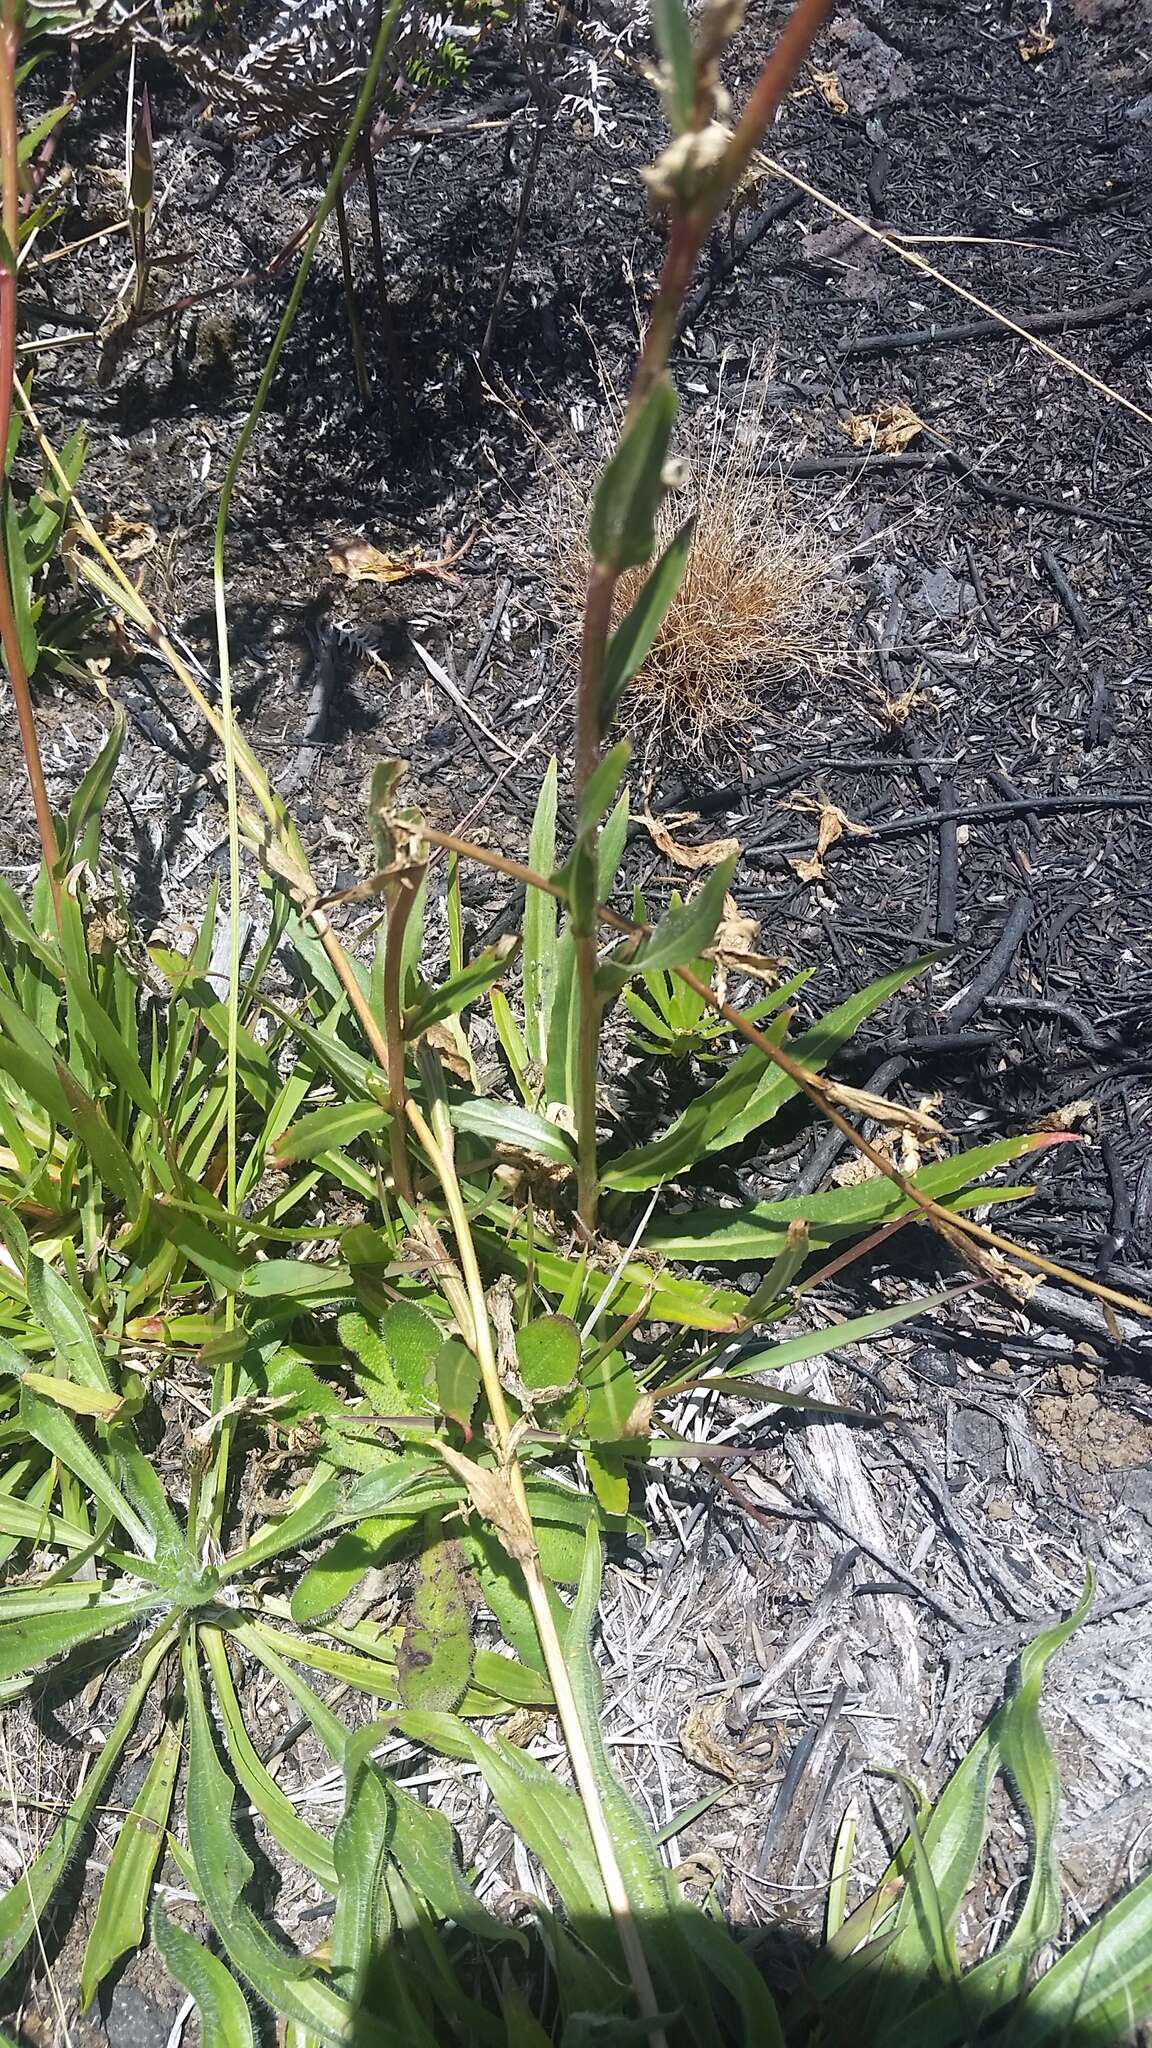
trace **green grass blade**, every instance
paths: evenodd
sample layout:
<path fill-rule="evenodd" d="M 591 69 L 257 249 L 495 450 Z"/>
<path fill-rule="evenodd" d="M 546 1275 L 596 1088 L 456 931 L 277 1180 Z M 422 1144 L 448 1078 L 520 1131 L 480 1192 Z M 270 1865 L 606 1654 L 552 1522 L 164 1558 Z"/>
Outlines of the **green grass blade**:
<path fill-rule="evenodd" d="M 523 919 L 523 954 L 524 1034 L 530 1058 L 541 1071 L 545 1068 L 557 971 L 558 902 L 548 892 L 528 886 Z M 528 864 L 535 872 L 550 876 L 555 865 L 558 764 L 554 755 L 546 769 L 537 801 L 528 848 Z"/>
<path fill-rule="evenodd" d="M 142 1786 L 122 1823 L 101 1888 L 95 1917 L 85 1949 L 80 1980 L 80 2009 L 86 2010 L 103 1979 L 123 1955 L 137 1948 L 142 1940 L 153 1877 L 162 1849 L 172 1803 L 182 1744 L 182 1720 L 166 1722 Z"/>
<path fill-rule="evenodd" d="M 306 1958 L 284 1947 L 259 1920 L 244 1896 L 254 1868 L 233 1826 L 234 1787 L 218 1756 L 203 1694 L 194 1632 L 190 1631 L 184 1642 L 183 1665 L 189 1732 L 189 1756 L 185 1801 L 188 1840 L 204 1904 L 230 1961 L 271 2009 L 307 2029 L 323 2043 L 341 2044 L 351 2031 L 353 2016 L 346 2002 L 317 1976 Z"/>
<path fill-rule="evenodd" d="M 200 1941 L 170 1918 L 158 1900 L 154 1905 L 151 1925 L 152 1939 L 170 1976 L 195 2000 L 199 2029 L 200 2048 L 255 2048 L 251 2016 L 243 1992 L 224 1964 Z"/>
<path fill-rule="evenodd" d="M 44 1848 L 0 1902 L 0 1980 L 6 1975 L 32 1938 L 83 1839 L 108 1782 L 121 1757 L 159 1665 L 173 1640 L 166 1634 L 149 1647 L 110 1734 L 89 1769 L 82 1788 Z"/>

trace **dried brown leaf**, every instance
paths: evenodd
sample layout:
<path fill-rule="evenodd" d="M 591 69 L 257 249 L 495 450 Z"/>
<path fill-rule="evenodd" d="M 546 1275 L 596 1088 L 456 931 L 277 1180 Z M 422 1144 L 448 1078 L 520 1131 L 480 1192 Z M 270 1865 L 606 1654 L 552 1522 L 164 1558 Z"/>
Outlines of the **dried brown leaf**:
<path fill-rule="evenodd" d="M 717 866 L 725 859 L 739 855 L 741 849 L 738 841 L 731 838 L 718 839 L 693 845 L 677 841 L 664 823 L 652 817 L 651 813 L 645 809 L 640 818 L 658 849 L 677 865 L 693 871 Z"/>
<path fill-rule="evenodd" d="M 465 1486 L 472 1506 L 494 1529 L 511 1556 L 521 1563 L 532 1563 L 538 1554 L 533 1531 L 503 1474 L 478 1465 L 443 1441 L 435 1440 L 434 1447 Z"/>
<path fill-rule="evenodd" d="M 848 103 L 844 96 L 837 73 L 832 70 L 814 70 L 812 75 L 814 84 L 824 102 L 832 112 L 838 115 L 847 115 L 850 110 Z"/>
<path fill-rule="evenodd" d="M 781 807 L 818 818 L 817 846 L 814 855 L 790 860 L 789 864 L 801 880 L 814 882 L 824 878 L 824 856 L 846 833 L 861 837 L 873 836 L 870 827 L 850 819 L 844 811 L 825 796 L 813 797 L 802 793 L 787 800 Z"/>
<path fill-rule="evenodd" d="M 899 399 L 882 405 L 874 414 L 849 414 L 840 421 L 841 428 L 854 447 L 880 453 L 899 453 L 906 449 L 924 430 L 924 422 L 910 405 Z"/>

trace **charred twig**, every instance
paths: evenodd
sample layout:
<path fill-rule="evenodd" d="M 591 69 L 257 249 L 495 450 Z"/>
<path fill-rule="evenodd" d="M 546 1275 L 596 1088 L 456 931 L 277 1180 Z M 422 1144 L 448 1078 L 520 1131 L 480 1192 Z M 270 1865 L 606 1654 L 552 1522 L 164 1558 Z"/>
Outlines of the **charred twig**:
<path fill-rule="evenodd" d="M 1057 557 L 1050 545 L 1041 549 L 1041 561 L 1062 605 L 1070 618 L 1077 638 L 1083 640 L 1090 638 L 1090 626 L 1086 615 L 1067 579 Z"/>
<path fill-rule="evenodd" d="M 717 254 L 705 278 L 685 302 L 677 330 L 678 334 L 695 323 L 716 290 L 732 276 L 745 256 L 764 236 L 769 228 L 792 213 L 801 204 L 802 194 L 787 194 L 756 214 L 733 240 L 723 255 Z"/>
<path fill-rule="evenodd" d="M 1120 809 L 1146 809 L 1152 806 L 1152 790 L 1100 792 L 1096 795 L 1071 794 L 1063 797 L 1025 797 L 1018 800 L 918 813 L 871 827 L 866 838 L 846 838 L 838 843 L 840 848 L 872 844 L 881 840 L 909 837 L 940 828 L 944 823 L 991 823 L 1027 815 L 1058 815 L 1086 811 Z M 798 855 L 810 855 L 815 849 L 815 838 L 778 845 L 766 844 L 746 849 L 745 857 L 763 866 Z"/>
<path fill-rule="evenodd" d="M 973 341 L 992 340 L 1010 341 L 1015 338 L 1002 320 L 980 319 L 947 326 L 931 326 L 844 339 L 835 350 L 841 356 L 874 356 L 912 349 L 963 344 Z M 1033 314 L 1021 313 L 1010 316 L 1015 326 L 1028 334 L 1040 335 L 1099 327 L 1152 306 L 1152 285 L 1146 285 L 1123 297 L 1088 305 Z"/>
<path fill-rule="evenodd" d="M 1103 1053 L 1109 1051 L 1110 1045 L 1078 1008 L 1071 1004 L 1050 998 L 998 996 L 994 999 L 985 999 L 988 1008 L 994 1011 L 1017 1012 L 1053 1017 L 1066 1023 L 1092 1052 Z"/>
<path fill-rule="evenodd" d="M 1100 1243 L 1096 1260 L 1097 1272 L 1104 1272 L 1115 1255 L 1123 1249 L 1132 1226 L 1132 1202 L 1117 1149 L 1110 1133 L 1101 1137 L 1101 1159 L 1108 1177 L 1112 1205 L 1109 1231 Z"/>
<path fill-rule="evenodd" d="M 959 848 L 958 827 L 955 819 L 945 815 L 939 834 L 937 865 L 937 889 L 935 935 L 938 942 L 950 942 L 954 935 L 957 915 L 959 872 Z M 938 788 L 938 799 L 941 811 L 946 814 L 956 808 L 955 785 L 951 778 L 941 776 Z"/>
<path fill-rule="evenodd" d="M 955 1026 L 962 1027 L 973 1019 L 986 1001 L 1000 986 L 1006 978 L 1035 914 L 1035 902 L 1031 895 L 1025 893 L 1018 898 L 1010 910 L 999 940 L 976 975 L 964 990 L 944 1006 L 944 1013 Z"/>

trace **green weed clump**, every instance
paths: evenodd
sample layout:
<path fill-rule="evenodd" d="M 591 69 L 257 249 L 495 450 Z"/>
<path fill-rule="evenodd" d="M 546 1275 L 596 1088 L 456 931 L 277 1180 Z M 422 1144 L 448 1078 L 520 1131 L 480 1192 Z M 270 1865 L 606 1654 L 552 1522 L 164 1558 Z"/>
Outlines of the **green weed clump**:
<path fill-rule="evenodd" d="M 675 142 L 657 170 L 671 213 L 670 255 L 625 423 L 592 505 L 570 839 L 561 845 L 559 765 L 544 774 L 525 864 L 439 832 L 405 803 L 400 763 L 377 771 L 370 800 L 374 872 L 352 893 L 381 912 L 372 959 L 345 950 L 291 822 L 231 715 L 225 570 L 228 501 L 255 415 L 230 468 L 216 540 L 221 698 L 212 701 L 90 522 L 20 386 L 8 382 L 67 502 L 73 569 L 169 667 L 222 742 L 230 823 L 228 972 L 215 971 L 216 895 L 187 958 L 136 941 L 101 852 L 100 822 L 124 732 L 119 719 L 62 821 L 52 815 L 35 746 L 27 754 L 45 859 L 30 905 L 0 884 L 0 1548 L 0 1695 L 14 1708 L 98 1688 L 108 1728 L 66 1806 L 0 1903 L 0 1975 L 55 1939 L 66 1885 L 134 1752 L 149 1758 L 104 1870 L 80 1974 L 85 2005 L 146 1937 L 195 2002 L 209 2048 L 248 2048 L 272 2020 L 291 2046 L 614 2042 L 685 2048 L 792 2041 L 1106 2043 L 1152 2007 L 1152 1880 L 1145 1879 L 1038 1975 L 1063 1916 L 1054 1842 L 1060 1785 L 1038 1712 L 1042 1675 L 1092 1597 L 1026 1648 L 1007 1697 L 933 1804 L 910 1792 L 907 1833 L 878 1882 L 852 1905 L 852 1822 L 837 1844 L 822 1948 L 781 2012 L 747 1947 L 681 1893 L 650 1827 L 615 1777 L 603 1742 L 595 1634 L 605 1542 L 642 1531 L 631 1479 L 651 1461 L 700 1455 L 661 1412 L 700 1388 L 823 1412 L 772 1376 L 827 1349 L 826 1331 L 750 1345 L 832 1261 L 905 1223 L 924 1220 L 975 1261 L 1014 1248 L 969 1213 L 1021 1192 L 982 1179 L 1047 1141 L 1025 1136 L 942 1160 L 907 1178 L 854 1130 L 824 1068 L 916 969 L 882 979 L 798 1029 L 801 976 L 740 1011 L 720 991 L 741 970 L 721 931 L 732 862 L 653 922 L 612 907 L 628 824 L 627 745 L 611 743 L 614 721 L 688 574 L 691 527 L 658 542 L 676 403 L 664 357 L 695 256 L 826 11 L 801 0 L 730 142 L 713 134 L 715 67 L 732 21 L 708 10 L 694 40 L 676 0 L 655 14 Z M 707 1188 L 718 1155 L 773 1127 L 803 1095 L 877 1168 L 873 1180 L 798 1202 L 654 1210 L 660 1188 Z M 445 1817 L 408 1791 L 380 1755 L 395 1740 L 473 1769 L 549 1888 L 505 1919 L 483 1905 Z M 679 1111 L 654 1081 L 652 1126 L 613 1145 L 600 1132 L 601 1025 L 622 1000 L 663 1070 L 704 1049 L 718 1071 Z M 1032 1858 L 1015 1919 L 975 1968 L 960 1969 L 956 1930 L 982 1856 L 997 1775 L 1005 1775 L 1028 1819 Z M 250 1725 L 245 1685 L 252 1672 L 327 1758 L 344 1791 L 335 1829 L 317 1828 L 282 1788 Z M 474 857 L 526 884 L 524 921 L 514 949 L 465 950 L 458 864 Z M 270 1920 L 250 1850 L 258 1842 L 332 1901 L 321 1946 L 295 1948 Z M 256 403 L 263 404 L 315 245 L 373 94 L 395 10 L 385 22 Z M 242 973 L 238 931 L 242 849 L 260 861 L 268 906 L 266 936 Z M 837 1349 L 945 1304 L 937 1292 L 834 1326 Z M 433 860 L 445 851 L 448 960 L 433 971 L 424 925 Z M 466 1023 L 486 1004 L 505 1059 L 503 1084 L 481 1087 Z M 522 1743 L 524 1712 L 556 1717 L 568 1771 L 555 1771 Z M 370 1620 L 372 1573 L 401 1562 L 403 1597 L 391 1622 Z M 751 1296 L 680 1268 L 757 1267 Z M 17 23 L 10 11 L 0 122 L 13 120 Z M 12 687 L 27 670 L 9 605 L 0 627 Z M 293 963 L 292 997 L 265 985 L 273 954 Z"/>

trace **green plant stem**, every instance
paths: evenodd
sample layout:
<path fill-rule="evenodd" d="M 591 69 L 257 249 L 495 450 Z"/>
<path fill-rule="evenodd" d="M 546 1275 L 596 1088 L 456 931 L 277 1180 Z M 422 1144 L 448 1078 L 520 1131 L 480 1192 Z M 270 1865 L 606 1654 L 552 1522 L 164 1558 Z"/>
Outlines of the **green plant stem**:
<path fill-rule="evenodd" d="M 532 1537 L 532 1555 L 518 1556 L 573 1773 L 585 1811 L 595 1853 L 641 2017 L 652 2022 L 658 2011 L 654 1988 L 584 1731 L 549 1592 Z M 439 1181 L 451 1221 L 472 1315 L 477 1361 L 497 1441 L 502 1469 L 524 1526 L 532 1532 L 532 1518 L 493 1341 L 487 1303 L 464 1198 L 454 1166 L 451 1147 L 451 1128 L 442 1109 L 439 1129 L 434 1131 L 418 1105 L 408 1102 L 408 1118 Z M 666 2037 L 658 2026 L 651 2027 L 651 2048 L 666 2048 Z"/>
<path fill-rule="evenodd" d="M 371 384 L 365 352 L 360 316 L 356 300 L 352 256 L 342 182 L 336 189 L 335 206 L 345 300 L 358 394 L 365 405 L 371 401 Z"/>
<path fill-rule="evenodd" d="M 628 417 L 632 418 L 665 368 L 687 289 L 704 243 L 724 204 L 737 186 L 797 74 L 817 33 L 831 14 L 836 0 L 798 0 L 765 62 L 738 121 L 733 137 L 712 178 L 693 206 L 673 215 L 665 259 L 629 398 Z"/>
<path fill-rule="evenodd" d="M 594 910 L 589 928 L 573 914 L 579 1006 L 575 1107 L 578 1160 L 578 1213 L 586 1231 L 595 1232 L 599 1197 L 596 1128 L 599 1043 L 603 1005 L 596 987 L 597 954 Z M 601 684 L 617 578 L 615 572 L 596 564 L 590 576 L 582 627 L 578 693 L 575 772 L 577 811 L 582 807 L 584 791 L 599 762 L 601 743 Z M 593 820 L 581 837 L 578 854 L 586 862 L 598 900 L 598 826 Z"/>
<path fill-rule="evenodd" d="M 726 198 L 734 190 L 768 124 L 792 82 L 817 31 L 830 12 L 834 0 L 799 0 L 765 63 L 720 166 L 694 204 L 673 212 L 664 266 L 630 391 L 627 418 L 633 418 L 665 368 L 683 303 L 703 244 Z M 589 1234 L 596 1228 L 599 1196 L 596 1136 L 596 1096 L 603 1006 L 596 987 L 595 912 L 590 931 L 572 911 L 579 1011 L 575 1091 L 578 1215 Z M 575 779 L 577 810 L 601 756 L 603 675 L 619 571 L 599 561 L 590 570 L 583 617 L 577 707 Z M 711 95 L 706 64 L 698 57 L 697 126 L 707 119 Z M 579 849 L 596 878 L 597 829 L 593 822 L 582 835 Z"/>
<path fill-rule="evenodd" d="M 388 896 L 383 968 L 383 996 L 386 1067 L 390 1118 L 389 1137 L 391 1163 L 397 1192 L 410 1206 L 414 1200 L 412 1178 L 407 1146 L 405 1048 L 402 1002 L 403 945 L 405 933 L 418 892 L 418 883 L 405 873 L 391 884 Z"/>
<path fill-rule="evenodd" d="M 237 776 L 236 725 L 233 706 L 225 570 L 225 544 L 232 501 L 239 472 L 264 408 L 302 297 L 318 242 L 332 208 L 339 200 L 343 178 L 371 104 L 402 0 L 393 1 L 379 28 L 348 131 L 333 164 L 324 197 L 304 246 L 288 301 L 268 355 L 251 408 L 239 435 L 222 484 L 215 530 L 213 572 L 229 846 L 230 927 L 226 1062 L 228 1179 L 228 1207 L 234 1211 L 237 1176 L 237 1136 L 240 952 L 240 839 Z M 220 1431 L 210 1494 L 212 1523 L 217 1530 L 222 1516 L 233 1427 L 229 1420 Z M 219 1369 L 213 1407 L 227 1407 L 235 1395 L 236 1366 L 231 1360 Z M 234 1297 L 226 1297 L 226 1327 L 234 1321 Z"/>
<path fill-rule="evenodd" d="M 15 81 L 21 39 L 16 0 L 4 0 L 0 20 L 0 180 L 2 187 L 3 246 L 0 250 L 0 459 L 5 464 L 2 509 L 6 524 L 9 490 L 7 457 L 15 377 L 20 213 L 19 146 Z M 0 641 L 11 688 L 39 838 L 57 918 L 60 910 L 59 847 L 46 787 L 28 675 L 17 626 L 5 530 L 4 546 L 0 549 Z"/>

